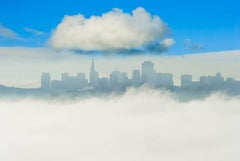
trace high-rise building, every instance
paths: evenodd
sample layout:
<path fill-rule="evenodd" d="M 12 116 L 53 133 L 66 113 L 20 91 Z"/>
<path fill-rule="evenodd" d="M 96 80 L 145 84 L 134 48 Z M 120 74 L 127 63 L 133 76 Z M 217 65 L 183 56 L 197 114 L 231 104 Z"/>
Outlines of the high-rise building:
<path fill-rule="evenodd" d="M 85 74 L 83 73 L 78 73 L 77 76 L 69 76 L 69 74 L 67 73 L 62 73 L 62 79 L 61 81 L 62 85 L 62 89 L 65 90 L 77 90 L 82 89 L 86 87 L 88 83 L 87 79 L 85 78 Z M 55 82 L 54 82 L 55 84 L 57 83 Z"/>
<path fill-rule="evenodd" d="M 155 86 L 160 87 L 172 87 L 173 85 L 173 75 L 170 73 L 158 73 L 156 76 L 156 78 L 154 84 Z"/>
<path fill-rule="evenodd" d="M 203 84 L 214 84 L 212 85 L 222 84 L 224 82 L 224 78 L 222 77 L 220 73 L 216 73 L 216 75 L 214 76 L 201 76 L 200 79 L 200 83 Z"/>
<path fill-rule="evenodd" d="M 62 81 L 58 80 L 52 80 L 51 83 L 51 90 L 59 90 L 57 91 L 63 90 L 63 88 Z"/>
<path fill-rule="evenodd" d="M 142 79 L 143 83 L 151 83 L 149 84 L 153 83 L 154 79 L 155 79 L 156 73 L 154 69 L 154 64 L 150 61 L 144 61 L 142 64 Z"/>
<path fill-rule="evenodd" d="M 135 86 L 139 86 L 141 81 L 140 75 L 140 71 L 138 70 L 133 70 L 132 73 L 132 84 Z"/>
<path fill-rule="evenodd" d="M 62 73 L 61 78 L 61 79 L 63 83 L 67 83 L 67 82 L 69 78 L 69 74 L 67 73 Z"/>
<path fill-rule="evenodd" d="M 88 82 L 88 81 L 85 76 L 85 73 L 78 73 L 76 78 L 77 80 L 78 88 L 81 89 L 85 88 L 87 86 Z"/>
<path fill-rule="evenodd" d="M 181 87 L 191 86 L 192 84 L 192 75 L 186 74 L 184 75 L 182 75 L 181 78 Z"/>
<path fill-rule="evenodd" d="M 121 72 L 120 75 L 119 82 L 123 85 L 127 85 L 128 83 L 128 77 L 126 72 Z"/>
<path fill-rule="evenodd" d="M 45 90 L 49 90 L 50 89 L 50 85 L 51 81 L 50 74 L 48 73 L 42 73 L 41 78 L 41 89 Z"/>
<path fill-rule="evenodd" d="M 222 76 L 220 72 L 216 73 L 215 77 L 215 81 L 219 83 L 223 83 L 224 82 L 224 78 Z"/>
<path fill-rule="evenodd" d="M 112 71 L 109 77 L 109 84 L 111 88 L 116 86 L 119 85 L 120 82 L 121 72 L 116 70 L 114 71 Z"/>
<path fill-rule="evenodd" d="M 97 87 L 98 83 L 98 72 L 95 71 L 95 69 L 94 60 L 92 60 L 91 68 L 90 73 L 90 77 L 89 82 L 92 87 Z"/>
<path fill-rule="evenodd" d="M 64 90 L 68 89 L 70 77 L 68 73 L 62 73 L 61 75 L 62 87 Z"/>
<path fill-rule="evenodd" d="M 105 77 L 106 78 L 102 78 L 98 80 L 98 88 L 102 90 L 107 90 L 109 87 L 109 79 Z"/>

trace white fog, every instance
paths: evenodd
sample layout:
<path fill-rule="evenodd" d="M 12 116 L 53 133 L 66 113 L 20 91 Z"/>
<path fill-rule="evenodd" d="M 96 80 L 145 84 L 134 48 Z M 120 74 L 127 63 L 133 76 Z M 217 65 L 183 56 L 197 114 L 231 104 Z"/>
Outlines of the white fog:
<path fill-rule="evenodd" d="M 121 96 L 112 96 L 101 98 L 89 98 L 77 100 L 59 101 L 50 100 L 22 99 L 13 100 L 1 98 L 0 103 L 0 160 L 5 161 L 77 161 L 81 160 L 86 161 L 157 161 L 161 160 L 170 161 L 238 161 L 240 157 L 239 151 L 240 147 L 240 128 L 239 124 L 240 118 L 240 99 L 219 94 L 215 94 L 203 100 L 194 100 L 187 102 L 180 102 L 169 93 L 145 89 L 131 89 Z"/>

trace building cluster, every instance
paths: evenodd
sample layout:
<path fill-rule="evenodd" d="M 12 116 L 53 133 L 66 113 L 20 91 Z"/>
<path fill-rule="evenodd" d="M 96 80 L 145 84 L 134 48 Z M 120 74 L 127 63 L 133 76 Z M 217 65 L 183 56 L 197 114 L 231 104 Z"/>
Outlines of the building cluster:
<path fill-rule="evenodd" d="M 135 68 L 132 72 L 132 77 L 129 79 L 126 72 L 122 72 L 115 70 L 110 73 L 109 78 L 99 78 L 99 73 L 95 70 L 94 61 L 92 60 L 91 68 L 89 75 L 89 81 L 86 77 L 85 73 L 79 73 L 75 76 L 71 76 L 67 73 L 63 73 L 60 80 L 51 80 L 50 73 L 42 73 L 41 80 L 41 90 L 56 90 L 60 91 L 73 90 L 90 90 L 88 89 L 103 90 L 126 89 L 126 87 L 133 86 L 137 87 L 146 84 L 152 87 L 157 88 L 174 88 L 173 75 L 170 73 L 161 73 L 157 72 L 154 68 L 154 64 L 150 61 L 144 61 L 141 66 L 141 71 Z M 192 75 L 181 75 L 181 88 L 195 88 L 204 87 L 219 88 L 227 86 L 240 86 L 240 81 L 236 81 L 231 78 L 227 78 L 225 81 L 219 72 L 214 76 L 201 76 L 199 81 L 193 83 Z"/>

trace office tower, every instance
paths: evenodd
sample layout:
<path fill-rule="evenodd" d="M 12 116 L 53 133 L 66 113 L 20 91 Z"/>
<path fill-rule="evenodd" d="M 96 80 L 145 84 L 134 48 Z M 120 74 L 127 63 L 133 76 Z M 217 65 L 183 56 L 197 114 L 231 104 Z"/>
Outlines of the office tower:
<path fill-rule="evenodd" d="M 182 75 L 181 78 L 181 87 L 191 86 L 192 84 L 192 75 L 186 74 L 184 75 Z"/>
<path fill-rule="evenodd" d="M 140 75 L 140 71 L 138 70 L 133 70 L 132 73 L 132 83 L 135 87 L 136 86 L 140 85 L 141 80 Z"/>
<path fill-rule="evenodd" d="M 94 60 L 92 60 L 91 68 L 90 73 L 90 77 L 89 82 L 92 87 L 97 87 L 98 83 L 98 72 L 95 71 Z"/>
<path fill-rule="evenodd" d="M 127 85 L 128 83 L 128 77 L 126 72 L 121 72 L 120 75 L 119 82 L 123 85 Z"/>
<path fill-rule="evenodd" d="M 170 73 L 158 73 L 156 76 L 156 78 L 154 84 L 155 86 L 160 87 L 172 87 L 173 85 L 173 75 Z"/>
<path fill-rule="evenodd" d="M 52 80 L 51 83 L 51 90 L 58 90 L 59 91 L 63 89 L 63 86 L 62 81 L 58 80 Z"/>
<path fill-rule="evenodd" d="M 78 73 L 76 79 L 77 79 L 77 83 L 78 89 L 82 89 L 86 87 L 88 83 L 88 81 L 85 76 L 85 73 Z"/>
<path fill-rule="evenodd" d="M 98 80 L 98 88 L 102 90 L 108 90 L 109 86 L 109 82 L 108 78 L 102 78 Z"/>
<path fill-rule="evenodd" d="M 203 84 L 208 84 L 206 85 L 214 84 L 212 85 L 222 84 L 224 82 L 224 78 L 222 77 L 220 73 L 216 73 L 216 75 L 214 76 L 201 76 L 200 79 L 200 83 Z"/>
<path fill-rule="evenodd" d="M 148 83 L 152 84 L 155 78 L 156 74 L 156 72 L 154 70 L 154 64 L 150 61 L 144 61 L 142 64 L 142 79 L 143 83 Z"/>
<path fill-rule="evenodd" d="M 41 89 L 45 90 L 49 90 L 50 88 L 50 80 L 51 82 L 50 74 L 48 73 L 42 73 L 41 78 Z"/>
<path fill-rule="evenodd" d="M 114 71 L 112 71 L 109 77 L 109 83 L 110 87 L 113 87 L 119 85 L 120 81 L 120 78 L 121 72 L 116 70 Z"/>
<path fill-rule="evenodd" d="M 200 81 L 199 85 L 209 90 L 213 90 L 220 89 L 224 88 L 224 78 L 220 75 L 222 74 L 218 73 L 214 76 L 202 76 L 200 77 Z"/>
<path fill-rule="evenodd" d="M 62 73 L 61 77 L 61 81 L 64 83 L 67 83 L 69 79 L 69 74 L 67 73 Z"/>
<path fill-rule="evenodd" d="M 224 82 L 224 78 L 222 76 L 220 72 L 218 72 L 217 74 L 216 72 L 215 78 L 215 82 L 219 83 L 223 83 Z"/>
<path fill-rule="evenodd" d="M 62 85 L 63 90 L 64 89 L 68 89 L 69 83 L 69 74 L 67 73 L 62 73 L 61 77 Z"/>

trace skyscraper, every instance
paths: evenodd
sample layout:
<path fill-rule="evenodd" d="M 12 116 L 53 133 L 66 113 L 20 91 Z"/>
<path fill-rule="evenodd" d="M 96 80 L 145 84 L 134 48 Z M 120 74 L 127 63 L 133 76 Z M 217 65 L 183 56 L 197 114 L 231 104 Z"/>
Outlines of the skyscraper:
<path fill-rule="evenodd" d="M 111 88 L 119 85 L 120 82 L 121 72 L 117 70 L 114 71 L 113 70 L 109 76 L 109 84 Z"/>
<path fill-rule="evenodd" d="M 153 83 L 154 79 L 155 79 L 156 73 L 154 70 L 154 64 L 150 61 L 144 61 L 142 64 L 142 79 L 143 83 Z"/>
<path fill-rule="evenodd" d="M 182 75 L 181 78 L 181 85 L 182 87 L 191 86 L 192 84 L 192 75 L 186 74 L 184 75 Z"/>
<path fill-rule="evenodd" d="M 173 75 L 170 73 L 159 73 L 157 74 L 156 75 L 156 76 L 154 84 L 156 87 L 172 87 L 173 85 Z"/>
<path fill-rule="evenodd" d="M 41 78 L 41 89 L 45 90 L 49 90 L 50 88 L 50 84 L 51 80 L 50 75 L 49 73 L 42 73 Z"/>
<path fill-rule="evenodd" d="M 140 71 L 138 70 L 133 70 L 132 73 L 132 83 L 135 87 L 136 86 L 140 85 L 141 80 L 140 75 Z"/>
<path fill-rule="evenodd" d="M 69 85 L 69 82 L 70 78 L 69 80 L 70 77 L 68 73 L 62 73 L 61 78 L 62 84 L 62 88 L 67 89 Z"/>
<path fill-rule="evenodd" d="M 90 73 L 90 77 L 89 81 L 91 82 L 89 82 L 91 86 L 96 87 L 97 87 L 98 83 L 98 72 L 95 71 L 95 69 L 94 60 L 92 60 L 91 68 Z"/>
<path fill-rule="evenodd" d="M 77 80 L 77 82 L 79 89 L 83 89 L 84 88 L 88 85 L 88 81 L 85 76 L 85 73 L 78 73 L 76 78 Z"/>

